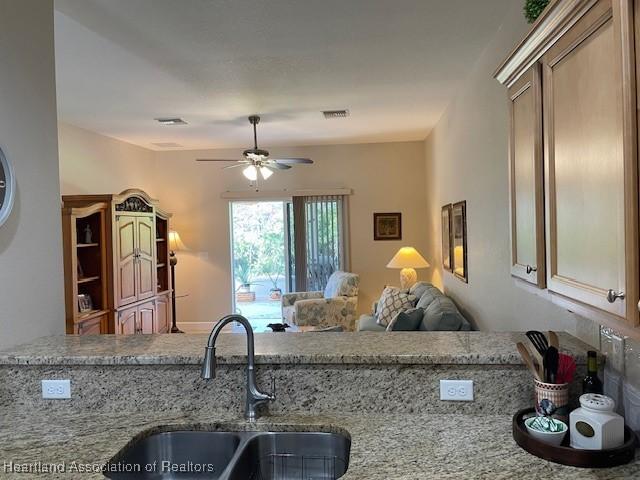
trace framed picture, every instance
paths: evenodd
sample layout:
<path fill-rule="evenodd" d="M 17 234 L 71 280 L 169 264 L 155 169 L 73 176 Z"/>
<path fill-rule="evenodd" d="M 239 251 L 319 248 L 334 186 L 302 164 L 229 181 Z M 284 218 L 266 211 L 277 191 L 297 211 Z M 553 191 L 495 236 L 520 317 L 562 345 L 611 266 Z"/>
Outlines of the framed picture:
<path fill-rule="evenodd" d="M 444 269 L 451 272 L 453 271 L 452 266 L 451 232 L 452 204 L 447 204 L 442 207 L 441 214 L 442 245 L 442 263 Z"/>
<path fill-rule="evenodd" d="M 451 222 L 452 233 L 451 237 L 452 257 L 452 271 L 455 276 L 466 283 L 468 283 L 467 252 L 467 236 L 466 213 L 466 201 L 461 201 L 452 205 Z"/>
<path fill-rule="evenodd" d="M 93 310 L 93 304 L 90 295 L 86 294 L 78 294 L 78 308 L 80 313 L 85 313 L 90 311 Z"/>
<path fill-rule="evenodd" d="M 402 232 L 401 213 L 397 212 L 395 213 L 374 213 L 374 240 L 402 240 Z"/>

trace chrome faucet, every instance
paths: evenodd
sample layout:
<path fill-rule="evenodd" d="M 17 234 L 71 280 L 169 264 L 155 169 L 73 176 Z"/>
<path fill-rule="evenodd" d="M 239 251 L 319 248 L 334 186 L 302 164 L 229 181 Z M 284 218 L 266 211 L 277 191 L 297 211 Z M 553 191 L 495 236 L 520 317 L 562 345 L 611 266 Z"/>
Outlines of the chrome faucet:
<path fill-rule="evenodd" d="M 270 401 L 275 401 L 275 379 L 272 379 L 272 391 L 270 395 L 259 391 L 256 385 L 255 374 L 254 345 L 254 337 L 252 328 L 248 320 L 244 317 L 240 315 L 227 315 L 218 321 L 214 326 L 208 339 L 201 371 L 201 378 L 206 379 L 215 378 L 216 366 L 215 346 L 218 335 L 224 326 L 234 321 L 238 322 L 244 327 L 247 337 L 247 355 L 248 359 L 247 370 L 245 418 L 250 421 L 255 421 L 259 416 L 257 412 L 257 407 Z"/>

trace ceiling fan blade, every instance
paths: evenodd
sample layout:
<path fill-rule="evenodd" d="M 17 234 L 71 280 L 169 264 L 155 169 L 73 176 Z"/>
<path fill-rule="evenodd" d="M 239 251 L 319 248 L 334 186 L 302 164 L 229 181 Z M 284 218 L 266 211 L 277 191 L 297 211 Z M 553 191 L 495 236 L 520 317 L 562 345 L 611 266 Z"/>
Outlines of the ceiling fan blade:
<path fill-rule="evenodd" d="M 236 162 L 240 160 L 234 159 L 205 159 L 199 158 L 195 160 L 199 162 Z"/>
<path fill-rule="evenodd" d="M 277 162 L 281 164 L 312 164 L 314 160 L 307 158 L 287 157 L 285 158 L 275 158 L 271 159 L 272 161 Z"/>
<path fill-rule="evenodd" d="M 280 170 L 285 170 L 293 168 L 289 165 L 273 162 L 270 162 L 265 165 L 268 166 L 268 167 Z"/>
<path fill-rule="evenodd" d="M 238 163 L 236 164 L 223 167 L 222 168 L 223 170 L 228 169 L 236 168 L 241 167 L 246 167 L 247 164 L 245 163 Z"/>

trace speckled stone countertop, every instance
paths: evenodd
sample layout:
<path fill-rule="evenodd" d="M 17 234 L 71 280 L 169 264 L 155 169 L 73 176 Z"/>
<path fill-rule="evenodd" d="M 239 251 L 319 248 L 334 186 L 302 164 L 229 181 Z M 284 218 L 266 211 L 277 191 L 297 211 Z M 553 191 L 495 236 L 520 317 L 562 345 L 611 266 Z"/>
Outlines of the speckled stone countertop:
<path fill-rule="evenodd" d="M 556 480 L 561 479 L 609 479 L 638 478 L 640 474 L 640 460 L 616 468 L 591 470 L 564 466 L 542 460 L 529 454 L 516 445 L 511 436 L 511 417 L 507 415 L 476 416 L 455 414 L 435 415 L 380 414 L 313 417 L 264 417 L 250 428 L 245 422 L 233 418 L 211 417 L 204 414 L 161 413 L 131 414 L 118 416 L 103 414 L 40 416 L 40 414 L 2 412 L 0 416 L 0 478 L 13 479 L 43 478 L 50 479 L 102 479 L 102 473 L 71 473 L 72 463 L 100 465 L 107 461 L 136 435 L 145 430 L 170 425 L 201 429 L 237 431 L 250 429 L 348 432 L 352 442 L 349 468 L 343 480 L 496 479 L 530 478 Z M 66 473 L 13 473 L 7 469 L 9 462 L 24 464 L 65 464 Z"/>
<path fill-rule="evenodd" d="M 523 333 L 467 332 L 366 332 L 348 333 L 309 332 L 305 333 L 264 333 L 255 335 L 256 364 L 490 364 L 497 365 L 522 364 L 515 345 L 517 341 L 527 341 Z M 0 352 L 0 365 L 152 365 L 201 364 L 207 335 L 165 335 L 95 336 L 58 336 L 46 337 Z M 218 337 L 217 354 L 219 363 L 236 364 L 246 362 L 246 337 L 242 334 L 226 334 Z M 566 333 L 559 333 L 561 350 L 574 355 L 580 363 L 584 363 L 588 345 Z"/>

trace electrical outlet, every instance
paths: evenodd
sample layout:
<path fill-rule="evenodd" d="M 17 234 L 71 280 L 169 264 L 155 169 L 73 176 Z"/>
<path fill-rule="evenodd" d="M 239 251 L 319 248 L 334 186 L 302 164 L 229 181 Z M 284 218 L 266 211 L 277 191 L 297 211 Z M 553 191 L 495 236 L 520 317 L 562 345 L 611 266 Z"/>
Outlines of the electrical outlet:
<path fill-rule="evenodd" d="M 440 380 L 440 400 L 459 401 L 474 401 L 473 381 L 471 380 Z"/>
<path fill-rule="evenodd" d="M 70 399 L 71 395 L 70 380 L 42 380 L 42 398 L 47 399 Z"/>

